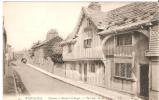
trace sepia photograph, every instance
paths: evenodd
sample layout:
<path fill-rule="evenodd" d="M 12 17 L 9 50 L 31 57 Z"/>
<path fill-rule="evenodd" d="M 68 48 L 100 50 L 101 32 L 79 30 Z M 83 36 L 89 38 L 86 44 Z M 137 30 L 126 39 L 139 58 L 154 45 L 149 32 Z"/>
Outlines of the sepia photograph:
<path fill-rule="evenodd" d="M 159 2 L 113 2 L 77 1 L 79 2 L 71 1 L 3 1 L 3 22 L 2 24 L 3 38 L 3 100 L 159 100 Z"/>

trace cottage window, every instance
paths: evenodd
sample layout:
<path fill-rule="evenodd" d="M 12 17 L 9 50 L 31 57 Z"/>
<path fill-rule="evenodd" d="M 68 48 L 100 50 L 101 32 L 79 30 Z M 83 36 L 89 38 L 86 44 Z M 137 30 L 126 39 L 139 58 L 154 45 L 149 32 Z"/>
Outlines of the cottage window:
<path fill-rule="evenodd" d="M 88 39 L 84 40 L 84 48 L 90 48 L 91 47 L 92 39 Z"/>
<path fill-rule="evenodd" d="M 68 53 L 72 52 L 72 45 L 70 43 L 68 46 Z"/>
<path fill-rule="evenodd" d="M 95 73 L 95 64 L 90 64 L 90 70 L 89 71 L 93 73 Z"/>
<path fill-rule="evenodd" d="M 118 46 L 127 45 L 132 45 L 132 34 L 121 34 L 123 35 L 118 35 L 117 38 L 117 44 Z"/>
<path fill-rule="evenodd" d="M 130 63 L 116 63 L 115 66 L 115 76 L 123 78 L 131 78 L 132 76 L 131 77 L 132 71 L 132 64 Z"/>

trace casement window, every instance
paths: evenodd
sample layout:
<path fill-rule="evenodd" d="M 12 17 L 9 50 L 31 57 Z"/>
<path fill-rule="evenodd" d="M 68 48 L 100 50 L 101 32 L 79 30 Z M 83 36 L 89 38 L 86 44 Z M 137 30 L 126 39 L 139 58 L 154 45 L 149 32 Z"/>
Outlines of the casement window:
<path fill-rule="evenodd" d="M 96 69 L 95 71 L 95 64 L 90 64 L 90 68 L 89 71 L 93 73 L 95 73 Z"/>
<path fill-rule="evenodd" d="M 124 34 L 120 35 L 117 35 L 116 39 L 117 41 L 117 46 L 128 45 L 132 45 L 132 34 Z"/>
<path fill-rule="evenodd" d="M 85 39 L 84 42 L 84 48 L 91 48 L 92 40 L 93 39 Z"/>
<path fill-rule="evenodd" d="M 131 78 L 132 76 L 132 64 L 130 63 L 115 63 L 115 76 L 123 78 Z"/>
<path fill-rule="evenodd" d="M 68 53 L 71 53 L 72 51 L 72 45 L 70 43 L 68 46 Z"/>

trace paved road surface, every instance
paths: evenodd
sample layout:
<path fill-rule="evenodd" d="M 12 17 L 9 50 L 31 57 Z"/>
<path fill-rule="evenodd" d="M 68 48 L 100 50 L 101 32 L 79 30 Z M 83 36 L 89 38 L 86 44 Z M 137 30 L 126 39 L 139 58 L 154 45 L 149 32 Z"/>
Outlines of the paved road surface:
<path fill-rule="evenodd" d="M 14 68 L 19 74 L 20 75 L 23 82 L 29 93 L 29 94 L 33 95 L 38 94 L 38 95 L 40 94 L 57 95 L 73 95 L 80 96 L 78 95 L 87 96 L 98 96 L 95 94 L 87 91 L 71 85 L 63 82 L 61 81 L 51 77 L 47 75 L 35 70 L 36 69 L 33 69 L 27 65 L 22 64 L 18 64 L 20 65 L 14 67 Z"/>

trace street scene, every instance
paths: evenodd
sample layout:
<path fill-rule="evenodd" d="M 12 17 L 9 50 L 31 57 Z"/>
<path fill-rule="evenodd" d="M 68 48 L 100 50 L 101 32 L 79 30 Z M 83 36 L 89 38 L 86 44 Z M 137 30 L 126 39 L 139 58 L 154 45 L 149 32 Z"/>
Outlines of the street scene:
<path fill-rule="evenodd" d="M 42 73 L 32 68 L 27 65 L 20 63 L 22 64 L 18 64 L 20 65 L 14 67 L 14 68 L 19 74 L 22 80 L 23 81 L 25 86 L 29 92 L 29 94 L 33 94 L 33 95 L 39 94 L 43 95 L 42 94 L 46 95 L 44 94 L 51 95 L 51 94 L 58 95 L 85 95 L 90 96 L 88 95 L 96 96 L 96 94 L 92 93 L 87 91 L 71 85 L 56 79 Z M 34 80 L 30 81 L 30 78 Z M 40 87 L 42 88 L 39 88 Z"/>
<path fill-rule="evenodd" d="M 159 100 L 159 41 L 159 2 L 112 2 L 42 2 L 4 2 L 3 5 L 4 10 L 3 19 L 3 88 L 4 100 L 9 100 L 8 97 L 18 97 L 17 100 L 45 100 L 41 98 L 46 96 L 48 100 Z"/>

